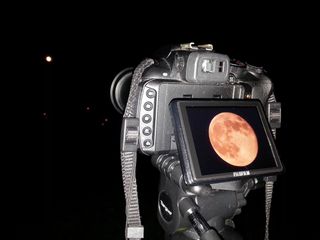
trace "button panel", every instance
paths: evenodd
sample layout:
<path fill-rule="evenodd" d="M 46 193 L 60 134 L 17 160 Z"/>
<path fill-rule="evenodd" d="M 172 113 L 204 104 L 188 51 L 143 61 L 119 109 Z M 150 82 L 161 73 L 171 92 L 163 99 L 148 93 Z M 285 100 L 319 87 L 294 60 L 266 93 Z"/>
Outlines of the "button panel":
<path fill-rule="evenodd" d="M 148 87 L 144 86 L 143 89 L 142 93 L 140 113 L 139 112 L 140 120 L 140 144 L 141 150 L 148 152 L 149 151 L 154 151 L 154 132 L 155 116 L 155 112 L 156 100 L 157 92 L 155 89 Z"/>

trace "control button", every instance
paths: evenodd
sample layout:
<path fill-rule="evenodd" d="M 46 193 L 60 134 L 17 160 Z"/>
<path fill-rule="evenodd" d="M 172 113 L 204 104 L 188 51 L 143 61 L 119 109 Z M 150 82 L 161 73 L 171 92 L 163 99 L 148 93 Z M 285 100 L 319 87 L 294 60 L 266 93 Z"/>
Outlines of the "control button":
<path fill-rule="evenodd" d="M 144 127 L 142 131 L 144 135 L 149 136 L 150 135 L 152 131 L 150 127 L 145 127 L 145 129 Z"/>
<path fill-rule="evenodd" d="M 150 98 L 154 98 L 156 94 L 155 90 L 151 89 L 148 89 L 146 92 L 147 97 Z"/>
<path fill-rule="evenodd" d="M 152 145 L 152 140 L 148 139 L 144 141 L 143 145 L 146 147 L 151 147 Z"/>
<path fill-rule="evenodd" d="M 154 105 L 150 102 L 146 102 L 144 105 L 144 109 L 148 111 L 152 110 L 153 106 Z"/>
<path fill-rule="evenodd" d="M 152 118 L 151 117 L 149 114 L 145 114 L 142 118 L 142 121 L 145 123 L 150 123 Z"/>

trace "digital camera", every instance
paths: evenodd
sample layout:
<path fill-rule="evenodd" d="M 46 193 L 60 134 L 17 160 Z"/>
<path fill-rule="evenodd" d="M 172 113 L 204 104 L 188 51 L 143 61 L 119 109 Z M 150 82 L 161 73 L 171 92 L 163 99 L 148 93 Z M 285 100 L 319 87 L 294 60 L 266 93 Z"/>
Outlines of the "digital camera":
<path fill-rule="evenodd" d="M 111 99 L 116 109 L 125 112 L 123 121 L 121 142 L 122 164 L 127 203 L 127 224 L 130 205 L 134 205 L 131 195 L 135 195 L 132 191 L 135 187 L 135 171 L 127 168 L 135 168 L 135 155 L 129 155 L 138 149 L 144 154 L 152 156 L 152 162 L 161 172 L 160 188 L 158 198 L 158 218 L 169 239 L 242 239 L 234 230 L 232 219 L 246 203 L 245 198 L 249 191 L 263 182 L 273 182 L 276 174 L 280 173 L 283 169 L 274 141 L 276 130 L 281 125 L 281 104 L 275 100 L 272 81 L 265 75 L 264 69 L 230 59 L 227 55 L 215 53 L 211 44 L 195 46 L 191 43 L 172 47 L 170 51 L 154 60 L 150 60 L 139 65 L 133 74 L 130 69 L 122 72 L 116 77 L 111 88 Z M 142 238 L 138 220 L 134 227 L 127 227 L 127 238 Z M 130 94 L 126 94 L 131 79 Z"/>

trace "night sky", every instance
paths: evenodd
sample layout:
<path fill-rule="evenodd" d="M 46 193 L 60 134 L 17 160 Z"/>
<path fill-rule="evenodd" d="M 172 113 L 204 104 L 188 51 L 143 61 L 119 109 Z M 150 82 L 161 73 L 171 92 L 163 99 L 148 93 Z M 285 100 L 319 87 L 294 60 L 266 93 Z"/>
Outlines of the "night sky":
<path fill-rule="evenodd" d="M 210 8 L 197 13 L 193 18 L 185 16 L 191 9 L 183 13 L 174 11 L 142 14 L 132 11 L 123 12 L 121 8 L 88 8 L 84 5 L 78 11 L 72 8 L 59 12 L 46 7 L 34 17 L 21 19 L 15 32 L 12 50 L 14 60 L 18 60 L 20 66 L 11 73 L 23 80 L 18 94 L 24 97 L 20 102 L 18 124 L 22 137 L 16 137 L 22 147 L 16 150 L 20 157 L 13 162 L 13 218 L 16 239 L 32 238 L 37 239 L 124 239 L 125 210 L 119 151 L 120 132 L 122 116 L 114 110 L 109 97 L 109 89 L 114 76 L 125 67 L 134 67 L 142 60 L 164 45 L 190 42 L 214 44 L 215 51 L 251 64 L 264 67 L 274 83 L 277 100 L 282 103 L 282 127 L 279 131 L 276 143 L 280 157 L 286 168 L 286 172 L 276 182 L 271 214 L 270 239 L 294 239 L 304 233 L 295 219 L 297 213 L 305 213 L 301 207 L 307 204 L 300 192 L 309 192 L 304 184 L 298 181 L 297 174 L 301 166 L 295 158 L 297 154 L 292 150 L 302 148 L 298 141 L 305 132 L 298 126 L 302 120 L 298 117 L 308 113 L 302 108 L 296 109 L 300 88 L 296 68 L 292 63 L 297 56 L 288 43 L 297 44 L 297 36 L 303 34 L 290 14 L 284 16 L 282 10 L 272 11 L 272 20 L 260 20 L 263 14 L 259 12 L 238 16 L 230 15 L 230 23 L 215 19 Z M 137 173 L 142 221 L 145 227 L 145 239 L 163 239 L 163 232 L 156 219 L 156 206 L 159 175 L 147 156 L 139 155 Z M 240 216 L 236 217 L 236 226 L 246 239 L 264 239 L 264 188 L 249 193 L 247 206 L 243 208 Z M 150 27 L 143 23 L 147 19 L 151 20 Z M 32 117 L 25 117 L 24 112 L 31 113 Z M 51 62 L 46 61 L 47 56 L 52 57 Z"/>

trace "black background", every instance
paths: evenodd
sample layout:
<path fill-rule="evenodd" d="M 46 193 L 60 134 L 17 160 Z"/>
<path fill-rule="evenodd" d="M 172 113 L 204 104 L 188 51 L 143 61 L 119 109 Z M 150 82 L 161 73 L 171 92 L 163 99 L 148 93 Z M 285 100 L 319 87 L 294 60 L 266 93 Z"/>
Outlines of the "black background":
<path fill-rule="evenodd" d="M 15 228 L 14 233 L 16 239 L 123 239 L 125 219 L 119 155 L 119 141 L 121 117 L 112 107 L 108 94 L 113 77 L 123 68 L 136 65 L 151 53 L 166 44 L 190 42 L 203 43 L 213 43 L 216 51 L 258 66 L 263 66 L 274 83 L 276 97 L 282 104 L 282 126 L 276 142 L 280 156 L 286 168 L 286 173 L 279 177 L 275 187 L 270 230 L 271 239 L 314 239 L 316 230 L 306 213 L 313 213 L 316 205 L 315 190 L 311 184 L 316 181 L 309 163 L 317 159 L 308 136 L 311 129 L 314 134 L 314 121 L 307 106 L 316 102 L 317 83 L 307 76 L 312 70 L 308 56 L 312 39 L 309 33 L 310 25 L 303 21 L 313 15 L 302 6 L 284 6 L 266 4 L 245 6 L 229 6 L 220 7 L 213 3 L 182 4 L 175 8 L 170 4 L 157 2 L 131 6 L 122 2 L 118 7 L 106 2 L 102 5 L 80 4 L 55 6 L 49 3 L 42 5 L 15 6 L 4 22 L 9 32 L 2 35 L 7 42 L 2 47 L 10 53 L 5 62 L 13 63 L 6 81 L 14 84 L 13 94 L 8 98 L 8 102 L 16 101 L 12 116 L 16 116 L 14 123 L 17 130 L 12 132 L 14 147 L 9 156 L 10 163 L 8 183 L 10 190 L 10 215 Z M 158 172 L 151 166 L 149 158 L 139 155 L 137 174 L 142 218 L 145 229 L 145 239 L 163 239 L 163 233 L 156 220 L 156 207 Z M 248 195 L 248 204 L 236 221 L 239 231 L 248 239 L 263 239 L 264 229 L 264 190 L 258 190 Z M 44 60 L 47 55 L 52 56 L 53 62 L 49 64 Z"/>

